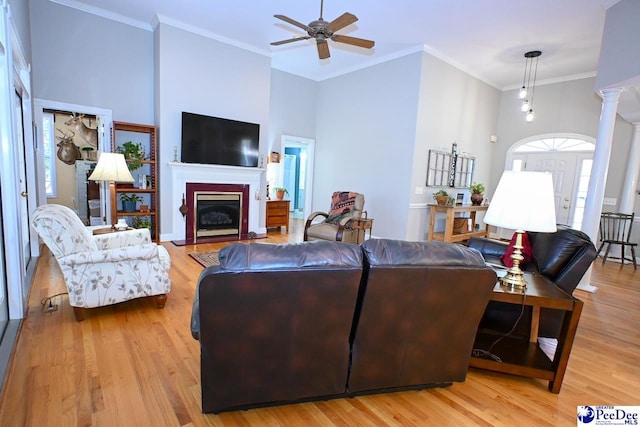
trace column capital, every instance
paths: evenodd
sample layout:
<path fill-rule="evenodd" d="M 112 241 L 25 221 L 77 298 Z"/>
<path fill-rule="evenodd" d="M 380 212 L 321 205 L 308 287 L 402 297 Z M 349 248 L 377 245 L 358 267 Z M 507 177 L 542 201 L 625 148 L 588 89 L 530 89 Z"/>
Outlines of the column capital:
<path fill-rule="evenodd" d="M 602 89 L 600 92 L 604 102 L 617 102 L 620 96 L 624 90 L 624 88 L 620 87 L 615 87 L 617 88 L 612 88 Z"/>

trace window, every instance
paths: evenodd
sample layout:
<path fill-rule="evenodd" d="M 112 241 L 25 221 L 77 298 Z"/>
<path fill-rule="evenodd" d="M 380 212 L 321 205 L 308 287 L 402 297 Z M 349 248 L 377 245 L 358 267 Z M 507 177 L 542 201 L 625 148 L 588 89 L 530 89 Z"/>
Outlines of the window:
<path fill-rule="evenodd" d="M 555 138 L 544 138 L 531 141 L 517 147 L 514 151 L 515 153 L 532 152 L 564 151 L 569 151 L 573 152 L 578 151 L 594 151 L 594 144 L 582 139 L 566 137 L 557 137 Z"/>
<path fill-rule="evenodd" d="M 51 113 L 43 113 L 43 146 L 44 156 L 45 184 L 46 196 L 49 198 L 53 198 L 57 197 L 56 174 L 55 145 L 55 132 L 54 115 Z"/>
<path fill-rule="evenodd" d="M 577 229 L 581 229 L 582 222 L 584 214 L 586 200 L 593 160 L 591 159 L 583 159 L 579 168 L 578 185 L 574 207 L 573 228 Z"/>

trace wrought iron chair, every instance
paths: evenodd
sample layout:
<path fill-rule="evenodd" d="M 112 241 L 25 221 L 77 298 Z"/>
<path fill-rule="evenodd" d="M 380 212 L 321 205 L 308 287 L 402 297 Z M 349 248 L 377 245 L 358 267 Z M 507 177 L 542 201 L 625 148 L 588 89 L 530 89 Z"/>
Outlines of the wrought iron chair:
<path fill-rule="evenodd" d="M 630 241 L 632 229 L 632 225 L 634 220 L 634 214 L 628 214 L 609 212 L 605 212 L 601 214 L 600 225 L 600 245 L 597 252 L 598 257 L 605 244 L 607 245 L 603 257 L 603 264 L 606 262 L 607 258 L 620 259 L 622 267 L 626 261 L 632 261 L 635 271 L 637 268 L 636 263 L 635 248 L 637 244 Z M 611 245 L 621 245 L 621 257 L 609 256 L 609 252 Z M 631 257 L 627 257 L 626 252 L 626 247 L 630 247 Z"/>

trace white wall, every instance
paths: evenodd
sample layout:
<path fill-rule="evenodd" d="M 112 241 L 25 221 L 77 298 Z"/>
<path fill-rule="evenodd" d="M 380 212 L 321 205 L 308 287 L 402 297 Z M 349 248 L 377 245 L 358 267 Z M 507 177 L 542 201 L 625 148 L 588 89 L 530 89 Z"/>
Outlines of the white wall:
<path fill-rule="evenodd" d="M 113 120 L 149 124 L 153 123 L 153 40 L 151 32 L 86 13 L 45 0 L 31 0 L 32 55 L 32 75 L 34 98 L 77 104 L 113 110 Z"/>
<path fill-rule="evenodd" d="M 173 189 L 170 170 L 166 163 L 173 161 L 175 146 L 180 154 L 181 140 L 181 115 L 182 111 L 260 124 L 260 150 L 266 160 L 269 130 L 269 108 L 271 69 L 270 58 L 225 44 L 160 22 L 155 31 L 155 46 L 157 58 L 155 67 L 156 81 L 156 123 L 159 127 L 160 204 L 161 208 L 160 240 L 170 240 L 180 230 L 174 230 L 174 219 L 178 216 L 182 217 L 178 210 L 182 200 L 172 200 Z M 260 222 L 264 225 L 264 199 L 261 204 Z M 262 182 L 263 194 L 266 183 Z"/>

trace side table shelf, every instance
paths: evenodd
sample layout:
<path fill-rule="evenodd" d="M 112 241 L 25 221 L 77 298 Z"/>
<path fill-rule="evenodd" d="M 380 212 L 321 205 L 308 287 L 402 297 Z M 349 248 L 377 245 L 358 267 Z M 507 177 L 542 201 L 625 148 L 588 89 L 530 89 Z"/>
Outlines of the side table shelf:
<path fill-rule="evenodd" d="M 548 389 L 553 393 L 559 393 L 567 366 L 583 305 L 583 302 L 565 293 L 553 283 L 542 276 L 525 272 L 525 279 L 528 283 L 525 293 L 507 290 L 496 284 L 492 294 L 491 301 L 530 306 L 532 310 L 530 337 L 506 337 L 502 334 L 486 331 L 479 331 L 476 335 L 474 349 L 484 351 L 491 349 L 491 353 L 499 358 L 498 360 L 473 354 L 469 366 L 504 373 L 548 380 Z M 564 311 L 564 317 L 553 360 L 549 359 L 538 344 L 538 330 L 541 308 L 549 308 Z M 492 343 L 501 340 L 492 347 Z"/>
<path fill-rule="evenodd" d="M 430 212 L 430 217 L 427 241 L 435 240 L 447 242 L 457 242 L 467 240 L 473 236 L 487 237 L 488 233 L 486 225 L 484 229 L 476 231 L 476 212 L 483 212 L 488 209 L 488 205 L 445 205 L 429 204 Z M 471 231 L 460 233 L 454 233 L 454 221 L 457 213 L 468 213 L 471 221 Z M 436 213 L 446 213 L 446 219 L 445 228 L 444 232 L 434 232 Z"/>

